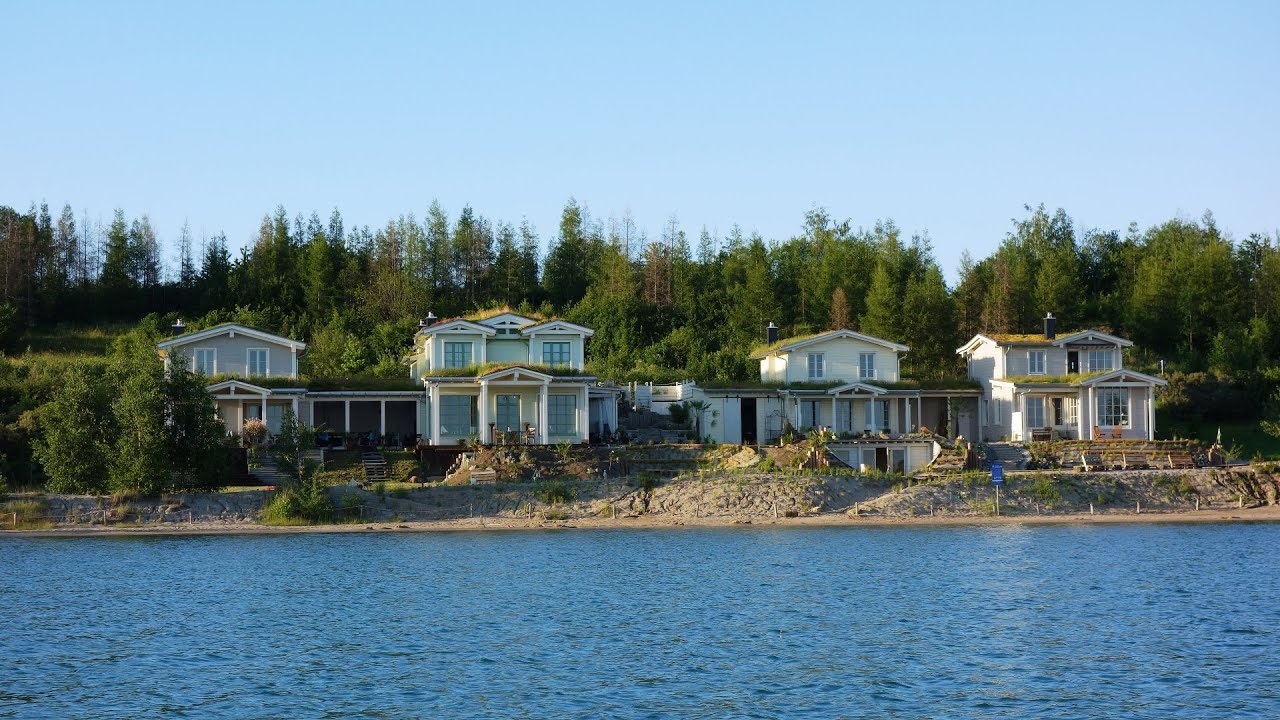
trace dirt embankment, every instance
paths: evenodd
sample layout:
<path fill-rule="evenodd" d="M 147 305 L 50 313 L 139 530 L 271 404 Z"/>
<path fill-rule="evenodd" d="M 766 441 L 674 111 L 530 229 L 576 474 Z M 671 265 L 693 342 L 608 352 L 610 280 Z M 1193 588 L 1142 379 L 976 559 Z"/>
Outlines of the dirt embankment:
<path fill-rule="evenodd" d="M 360 528 L 376 523 L 425 529 L 464 526 L 526 527 L 570 523 L 596 526 L 627 525 L 717 524 L 953 520 L 980 520 L 994 515 L 994 492 L 988 478 L 977 475 L 917 482 L 902 479 L 851 475 L 821 475 L 814 472 L 753 473 L 747 472 L 694 472 L 663 481 L 652 476 L 583 481 L 563 479 L 533 483 L 497 483 L 462 486 L 442 485 L 383 493 L 340 487 L 330 493 L 348 527 Z M 1114 518 L 1189 515 L 1197 510 L 1232 512 L 1280 503 L 1280 478 L 1273 470 L 1243 467 L 1228 470 L 1144 471 L 1096 473 L 1046 472 L 1009 474 L 1001 491 L 1001 515 L 1007 518 L 1051 518 L 1094 514 Z M 204 495 L 181 495 L 113 502 L 108 498 L 51 496 L 43 500 L 46 529 L 74 531 L 98 529 L 200 531 L 255 529 L 270 494 L 261 491 Z M 0 529 L 8 526 L 7 518 L 0 516 Z"/>

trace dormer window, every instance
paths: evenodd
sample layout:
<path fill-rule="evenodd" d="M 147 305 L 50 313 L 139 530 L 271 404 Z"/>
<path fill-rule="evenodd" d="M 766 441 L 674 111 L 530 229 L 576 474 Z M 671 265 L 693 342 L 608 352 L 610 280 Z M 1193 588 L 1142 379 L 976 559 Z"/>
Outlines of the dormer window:
<path fill-rule="evenodd" d="M 808 353 L 808 378 L 811 380 L 819 380 L 824 378 L 825 374 L 825 362 L 823 353 Z"/>
<path fill-rule="evenodd" d="M 570 361 L 570 342 L 544 342 L 542 345 L 542 364 L 554 367 L 561 366 L 567 366 Z"/>
<path fill-rule="evenodd" d="M 1108 349 L 1106 350 L 1090 350 L 1088 355 L 1090 372 L 1109 371 L 1113 369 L 1112 361 L 1113 355 L 1112 351 Z"/>
<path fill-rule="evenodd" d="M 864 353 L 859 354 L 859 376 L 861 380 L 876 380 L 875 353 Z"/>
<path fill-rule="evenodd" d="M 465 368 L 472 364 L 472 342 L 444 342 L 444 368 Z"/>
<path fill-rule="evenodd" d="M 1039 350 L 1028 351 L 1028 373 L 1034 375 L 1042 375 L 1046 373 L 1045 364 L 1045 351 Z"/>

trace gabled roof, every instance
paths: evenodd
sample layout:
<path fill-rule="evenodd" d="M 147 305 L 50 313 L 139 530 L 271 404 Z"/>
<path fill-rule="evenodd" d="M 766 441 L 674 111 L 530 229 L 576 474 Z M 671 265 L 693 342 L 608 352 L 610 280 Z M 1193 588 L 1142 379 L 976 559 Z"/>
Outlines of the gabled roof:
<path fill-rule="evenodd" d="M 419 331 L 419 335 L 431 335 L 442 332 L 453 331 L 466 331 L 475 332 L 489 336 L 496 335 L 496 328 L 483 324 L 464 319 L 454 319 L 434 324 Z"/>
<path fill-rule="evenodd" d="M 1093 329 L 1087 329 L 1069 335 L 1057 337 L 1052 343 L 1054 346 L 1063 347 L 1069 344 L 1073 344 L 1087 340 L 1096 340 L 1104 342 L 1108 344 L 1114 344 L 1124 347 L 1130 347 L 1134 344 L 1131 341 Z"/>
<path fill-rule="evenodd" d="M 238 389 L 261 395 L 271 395 L 273 391 L 271 389 L 255 385 L 241 380 L 233 379 L 223 381 L 213 384 L 206 387 L 206 391 L 212 393 L 230 389 L 234 390 Z"/>
<path fill-rule="evenodd" d="M 880 395 L 888 392 L 886 389 L 866 383 L 860 382 L 854 382 L 832 388 L 826 392 L 832 395 L 838 395 L 846 392 L 855 391 L 860 391 L 875 395 Z"/>
<path fill-rule="evenodd" d="M 527 326 L 521 329 L 521 334 L 525 336 L 530 336 L 536 333 L 547 332 L 568 332 L 579 333 L 587 337 L 593 336 L 595 331 L 588 327 L 563 320 L 555 319 Z"/>
<path fill-rule="evenodd" d="M 1080 386 L 1089 386 L 1114 382 L 1134 381 L 1146 384 L 1160 386 L 1167 385 L 1167 381 L 1162 378 L 1149 375 L 1124 368 L 1093 376 L 1079 382 Z"/>
<path fill-rule="evenodd" d="M 522 327 L 539 322 L 538 320 L 511 312 L 504 312 L 501 314 L 475 321 L 481 324 L 495 327 L 508 326 Z"/>
<path fill-rule="evenodd" d="M 956 350 L 957 354 L 965 355 L 970 354 L 982 344 L 987 343 L 998 346 L 1027 346 L 1060 347 L 1091 339 L 1124 347 L 1130 347 L 1134 344 L 1129 340 L 1094 329 L 1088 329 L 1058 336 L 1052 340 L 1046 338 L 1040 333 L 1017 334 L 1013 333 L 978 333 L 964 345 Z"/>
<path fill-rule="evenodd" d="M 479 380 L 493 380 L 501 378 L 504 376 L 513 376 L 512 379 L 517 381 L 522 379 L 526 376 L 533 379 L 546 382 L 552 380 L 554 376 L 536 371 L 523 366 L 516 366 L 496 369 L 488 373 L 478 376 Z"/>
<path fill-rule="evenodd" d="M 880 338 L 860 333 L 847 329 L 840 329 L 812 335 L 786 339 L 755 351 L 750 355 L 748 359 L 761 359 L 772 354 L 778 354 L 791 352 L 813 344 L 838 339 L 852 339 L 883 347 L 898 352 L 909 352 L 909 347 Z"/>
<path fill-rule="evenodd" d="M 206 339 L 223 335 L 233 336 L 237 333 L 259 340 L 286 346 L 299 351 L 305 350 L 307 344 L 292 339 L 247 326 L 233 323 L 223 323 L 203 330 L 172 337 L 156 344 L 157 348 L 166 350 Z"/>

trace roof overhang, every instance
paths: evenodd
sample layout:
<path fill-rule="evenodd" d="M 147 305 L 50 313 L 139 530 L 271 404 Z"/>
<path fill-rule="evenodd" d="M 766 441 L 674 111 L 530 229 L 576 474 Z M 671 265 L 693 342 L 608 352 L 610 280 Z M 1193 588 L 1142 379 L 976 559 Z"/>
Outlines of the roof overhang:
<path fill-rule="evenodd" d="M 905 345 L 846 329 L 833 331 L 792 343 L 784 344 L 773 352 L 788 352 L 800 349 L 815 344 L 836 339 L 852 339 L 883 347 L 898 352 L 908 352 L 910 348 Z"/>
<path fill-rule="evenodd" d="M 1100 375 L 1095 376 L 1077 383 L 1081 386 L 1112 385 L 1127 385 L 1164 386 L 1168 384 L 1165 379 L 1137 372 L 1132 370 L 1122 368 Z"/>
<path fill-rule="evenodd" d="M 588 327 L 562 320 L 553 320 L 522 327 L 521 336 L 529 337 L 535 334 L 560 332 L 578 334 L 588 337 L 592 337 L 595 331 Z"/>
<path fill-rule="evenodd" d="M 1113 344 L 1122 347 L 1132 347 L 1134 342 L 1096 330 L 1090 329 L 1057 338 L 1050 343 L 1053 345 L 1059 347 L 1091 340 L 1097 341 L 1106 344 Z"/>
<path fill-rule="evenodd" d="M 225 335 L 233 338 L 237 333 L 257 340 L 269 342 L 288 347 L 296 351 L 303 351 L 306 347 L 306 343 L 245 326 L 233 325 L 220 325 L 201 331 L 179 335 L 157 343 L 157 348 L 167 350 L 214 337 Z"/>
<path fill-rule="evenodd" d="M 982 334 L 976 334 L 973 338 L 964 345 L 956 350 L 956 354 L 966 355 L 970 354 L 983 344 L 999 344 L 994 339 Z"/>
<path fill-rule="evenodd" d="M 241 380 L 231 379 L 207 386 L 206 391 L 210 393 L 217 393 L 228 391 L 233 395 L 238 391 L 243 391 L 247 394 L 262 395 L 272 395 L 274 390 L 259 386 Z"/>
<path fill-rule="evenodd" d="M 886 394 L 889 390 L 873 385 L 860 382 L 853 382 L 833 388 L 826 391 L 829 395 L 856 394 L 860 394 L 879 395 Z"/>
<path fill-rule="evenodd" d="M 466 332 L 479 333 L 488 336 L 496 335 L 497 331 L 495 328 L 475 322 L 463 319 L 455 319 L 433 325 L 420 330 L 418 334 L 427 336 L 440 333 L 457 332 Z"/>

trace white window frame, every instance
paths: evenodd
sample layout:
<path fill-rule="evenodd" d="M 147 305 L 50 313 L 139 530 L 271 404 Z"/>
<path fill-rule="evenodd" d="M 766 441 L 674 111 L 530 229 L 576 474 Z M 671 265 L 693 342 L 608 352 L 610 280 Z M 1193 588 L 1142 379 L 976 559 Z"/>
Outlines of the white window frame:
<path fill-rule="evenodd" d="M 1028 362 L 1028 374 L 1033 375 L 1042 375 L 1046 374 L 1046 353 L 1042 350 L 1032 350 L 1027 352 Z"/>
<path fill-rule="evenodd" d="M 246 377 L 262 377 L 269 376 L 270 360 L 270 348 L 246 348 Z M 255 373 L 253 369 L 253 353 L 260 352 L 264 354 L 263 368 L 263 372 Z"/>
<path fill-rule="evenodd" d="M 1131 427 L 1132 416 L 1129 405 L 1130 399 L 1129 389 L 1125 387 L 1118 388 L 1102 388 L 1097 391 L 1096 424 L 1101 427 Z M 1108 406 L 1112 398 L 1115 398 L 1114 405 Z"/>
<path fill-rule="evenodd" d="M 1046 418 L 1045 397 L 1037 395 L 1035 396 L 1024 396 L 1024 417 L 1027 427 L 1037 429 L 1046 427 Z M 1031 411 L 1033 407 L 1038 408 L 1036 411 L 1037 415 Z M 1033 422 L 1033 415 L 1036 415 L 1036 422 Z"/>
<path fill-rule="evenodd" d="M 1114 358 L 1112 350 L 1109 349 L 1105 350 L 1092 350 L 1088 351 L 1089 372 L 1109 371 L 1114 370 Z M 1100 361 L 1105 360 L 1105 365 Z"/>
<path fill-rule="evenodd" d="M 495 420 L 496 426 L 499 430 L 508 431 L 519 430 L 521 427 L 521 398 L 520 394 L 506 393 L 496 395 L 495 404 Z M 515 399 L 514 407 L 515 419 L 515 424 L 503 423 L 504 404 L 509 404 L 510 397 Z M 506 412 L 511 412 L 513 408 L 507 407 Z M 504 403 L 504 399 L 508 399 L 507 403 Z"/>
<path fill-rule="evenodd" d="M 449 395 L 440 395 L 440 416 L 441 434 L 457 437 L 464 437 L 476 434 L 478 430 L 477 425 L 477 396 L 471 395 Z M 446 409 L 446 405 L 452 405 L 464 400 L 468 406 L 467 413 L 469 417 L 465 426 L 460 428 L 453 420 L 457 418 L 451 416 L 452 411 Z"/>
<path fill-rule="evenodd" d="M 192 372 L 202 374 L 207 377 L 211 377 L 217 374 L 217 348 L 195 348 L 193 352 L 192 365 Z M 204 372 L 201 368 L 200 357 L 202 353 L 208 353 L 211 358 L 209 372 Z"/>
<path fill-rule="evenodd" d="M 818 352 L 816 353 L 809 353 L 807 358 L 808 376 L 809 380 L 819 380 L 825 378 L 825 360 L 824 353 Z"/>
<path fill-rule="evenodd" d="M 545 341 L 541 343 L 542 351 L 542 364 L 552 367 L 562 367 L 569 366 L 572 361 L 572 349 L 570 341 Z M 558 359 L 554 356 L 561 355 L 561 347 L 563 350 L 563 359 Z"/>
<path fill-rule="evenodd" d="M 547 415 L 549 435 L 560 437 L 575 435 L 578 431 L 578 413 L 577 402 L 578 396 L 574 394 L 549 394 L 548 399 Z M 566 418 L 569 422 L 565 422 Z"/>
<path fill-rule="evenodd" d="M 876 363 L 875 364 L 876 353 L 872 352 L 863 352 L 859 354 L 859 378 L 862 380 L 873 380 L 877 379 Z"/>
<path fill-rule="evenodd" d="M 470 341 L 447 341 L 443 343 L 442 353 L 443 367 L 447 369 L 452 368 L 462 368 L 471 366 L 474 362 L 474 342 Z M 451 351 L 460 347 L 466 347 L 466 361 L 462 364 L 455 364 L 455 360 L 450 357 Z"/>

